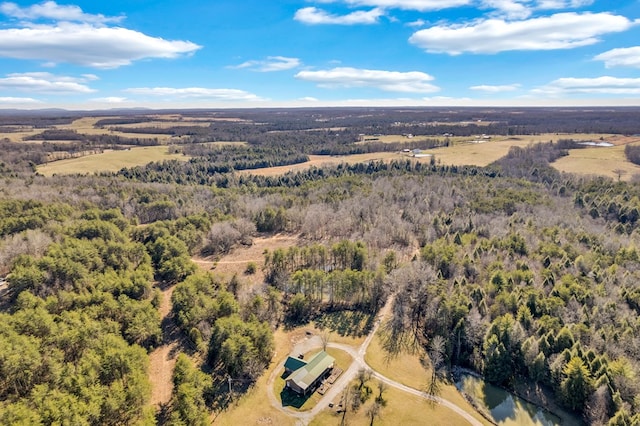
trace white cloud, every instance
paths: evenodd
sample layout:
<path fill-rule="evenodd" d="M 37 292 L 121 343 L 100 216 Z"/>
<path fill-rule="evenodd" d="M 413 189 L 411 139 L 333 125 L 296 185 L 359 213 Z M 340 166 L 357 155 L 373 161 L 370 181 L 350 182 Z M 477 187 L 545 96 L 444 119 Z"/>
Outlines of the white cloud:
<path fill-rule="evenodd" d="M 483 0 L 482 5 L 483 7 L 498 10 L 500 16 L 505 16 L 510 19 L 521 19 L 529 17 L 532 12 L 530 5 L 523 4 L 528 0 Z"/>
<path fill-rule="evenodd" d="M 472 0 L 345 0 L 346 4 L 358 6 L 367 6 L 388 9 L 396 9 L 422 11 L 428 11 L 439 10 L 458 7 L 468 5 L 472 3 Z"/>
<path fill-rule="evenodd" d="M 32 28 L 17 28 L 0 30 L 0 56 L 18 59 L 32 59 L 56 62 L 65 62 L 97 68 L 114 68 L 130 64 L 134 61 L 146 58 L 175 58 L 183 54 L 190 54 L 201 47 L 188 41 L 169 41 L 161 38 L 151 37 L 139 32 L 119 27 L 96 27 L 86 24 L 77 24 L 63 23 L 56 26 L 43 25 Z"/>
<path fill-rule="evenodd" d="M 588 6 L 592 4 L 594 0 L 538 0 L 537 9 L 561 9 L 578 8 Z"/>
<path fill-rule="evenodd" d="M 425 73 L 416 71 L 410 72 L 401 72 L 377 70 L 359 69 L 347 67 L 340 67 L 329 70 L 317 71 L 300 71 L 295 77 L 301 80 L 309 81 L 317 83 L 319 87 L 330 88 L 340 88 L 371 87 L 386 91 L 394 92 L 415 93 L 431 93 L 440 90 L 437 86 L 427 83 L 435 78 Z"/>
<path fill-rule="evenodd" d="M 529 17 L 535 10 L 546 10 L 573 9 L 585 7 L 593 3 L 593 0 L 481 0 L 481 8 L 497 9 L 497 15 L 506 17 L 512 19 L 521 19 Z"/>
<path fill-rule="evenodd" d="M 315 0 L 314 3 L 321 4 L 342 3 L 354 7 L 372 7 L 382 10 L 389 10 L 396 9 L 417 11 L 421 12 L 434 11 L 467 6 L 477 6 L 484 9 L 495 9 L 497 13 L 490 14 L 507 17 L 511 19 L 521 19 L 529 17 L 534 10 L 567 9 L 580 8 L 592 4 L 594 0 Z M 325 21 L 331 21 L 326 17 L 338 18 L 316 8 L 310 7 L 300 10 L 311 15 L 323 14 L 325 16 L 315 18 L 324 21 L 315 23 L 338 23 Z"/>
<path fill-rule="evenodd" d="M 520 88 L 520 84 L 510 84 L 508 85 L 479 85 L 470 87 L 471 90 L 480 91 L 490 93 L 498 93 L 505 92 L 514 91 Z"/>
<path fill-rule="evenodd" d="M 297 58 L 292 58 L 281 56 L 270 56 L 263 60 L 255 60 L 247 61 L 236 66 L 229 67 L 239 69 L 246 68 L 254 71 L 265 72 L 281 71 L 299 67 L 301 65 L 301 61 Z"/>
<path fill-rule="evenodd" d="M 640 78 L 619 78 L 608 76 L 593 78 L 562 78 L 555 80 L 548 84 L 532 91 L 535 94 L 558 97 L 576 94 L 609 95 L 640 95 Z"/>
<path fill-rule="evenodd" d="M 318 100 L 317 98 L 313 97 L 303 97 L 298 99 L 301 101 L 308 102 L 317 102 Z"/>
<path fill-rule="evenodd" d="M 0 103 L 11 104 L 34 104 L 43 103 L 40 101 L 32 98 L 16 97 L 0 97 Z"/>
<path fill-rule="evenodd" d="M 0 31 L 0 57 L 30 60 L 39 60 L 49 67 L 62 62 L 97 68 L 114 68 L 130 64 L 134 61 L 147 58 L 173 58 L 192 53 L 202 47 L 189 41 L 171 40 L 149 36 L 137 31 L 106 24 L 121 21 L 123 17 L 108 17 L 84 13 L 78 6 L 68 5 L 59 5 L 51 0 L 43 3 L 24 8 L 9 2 L 0 3 L 0 13 L 22 20 L 11 28 L 6 25 Z"/>
<path fill-rule="evenodd" d="M 406 26 L 413 27 L 421 27 L 425 26 L 428 22 L 422 19 L 418 19 L 418 20 L 407 23 Z"/>
<path fill-rule="evenodd" d="M 119 22 L 123 20 L 125 16 L 111 17 L 106 17 L 101 14 L 85 14 L 80 7 L 73 5 L 59 5 L 53 1 L 47 1 L 42 3 L 23 8 L 15 3 L 9 2 L 4 2 L 0 4 L 0 13 L 15 18 L 31 21 L 41 19 L 46 19 L 58 21 L 68 21 L 88 23 L 101 24 L 112 22 Z"/>
<path fill-rule="evenodd" d="M 607 68 L 619 66 L 628 67 L 640 68 L 640 46 L 634 46 L 636 47 L 622 48 L 616 48 L 598 55 L 593 59 L 597 60 L 604 61 Z"/>
<path fill-rule="evenodd" d="M 178 98 L 182 99 L 187 98 L 194 98 L 218 100 L 249 101 L 263 100 L 254 94 L 242 90 L 234 89 L 216 89 L 196 87 L 184 88 L 156 87 L 154 88 L 135 88 L 125 89 L 126 92 L 138 95 L 144 95 L 168 97 Z"/>
<path fill-rule="evenodd" d="M 465 52 L 476 53 L 495 53 L 516 50 L 542 50 L 567 49 L 594 44 L 599 41 L 598 36 L 609 33 L 624 31 L 633 26 L 633 22 L 624 17 L 607 13 L 558 13 L 550 16 L 510 22 L 500 19 L 482 20 L 463 25 L 439 25 L 418 31 L 411 36 L 409 41 L 431 53 L 447 53 L 453 55 Z"/>
<path fill-rule="evenodd" d="M 298 10 L 295 14 L 294 19 L 303 23 L 315 25 L 324 24 L 354 25 L 361 24 L 373 24 L 377 23 L 380 17 L 384 15 L 384 11 L 378 8 L 375 8 L 369 11 L 355 11 L 346 15 L 332 15 L 321 9 L 314 7 L 307 7 Z"/>
<path fill-rule="evenodd" d="M 93 80 L 96 78 L 60 76 L 45 72 L 35 72 L 33 73 L 15 73 L 9 74 L 4 78 L 0 78 L 0 90 L 11 90 L 25 92 L 62 95 L 65 94 L 83 94 L 96 92 L 85 84 L 89 80 Z"/>

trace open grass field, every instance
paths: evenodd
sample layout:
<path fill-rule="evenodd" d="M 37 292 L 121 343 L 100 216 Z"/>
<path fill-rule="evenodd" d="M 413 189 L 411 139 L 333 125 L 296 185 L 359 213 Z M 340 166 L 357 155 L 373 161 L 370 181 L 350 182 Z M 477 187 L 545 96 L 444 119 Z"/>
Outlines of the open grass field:
<path fill-rule="evenodd" d="M 265 259 L 264 252 L 267 249 L 272 251 L 278 249 L 285 249 L 299 244 L 299 237 L 295 235 L 278 234 L 266 237 L 255 237 L 251 246 L 238 246 L 234 248 L 228 253 L 218 259 L 213 256 L 206 257 L 196 256 L 191 259 L 203 270 L 212 272 L 224 281 L 229 281 L 235 274 L 239 279 L 242 287 L 240 299 L 243 300 L 247 299 L 254 294 L 254 290 L 263 286 L 265 278 L 262 268 Z M 257 268 L 256 272 L 251 275 L 244 274 L 250 262 L 256 263 Z"/>
<path fill-rule="evenodd" d="M 37 168 L 38 173 L 46 176 L 76 174 L 90 174 L 102 172 L 116 172 L 124 167 L 131 167 L 144 165 L 156 161 L 160 161 L 174 159 L 180 161 L 188 161 L 189 157 L 179 154 L 168 154 L 166 146 L 154 146 L 150 147 L 135 147 L 128 150 L 110 151 L 99 154 L 84 156 L 84 157 L 62 160 L 43 165 Z"/>
<path fill-rule="evenodd" d="M 428 156 L 415 159 L 425 162 L 430 162 L 433 155 L 440 164 L 461 166 L 465 165 L 486 166 L 498 160 L 506 155 L 512 146 L 525 147 L 531 144 L 546 142 L 556 142 L 562 139 L 570 139 L 582 141 L 605 141 L 616 145 L 617 152 L 615 161 L 624 162 L 631 172 L 637 167 L 628 163 L 624 157 L 624 144 L 638 142 L 638 138 L 633 138 L 608 134 L 563 134 L 549 133 L 545 134 L 507 137 L 501 136 L 485 140 L 481 143 L 473 143 L 474 137 L 451 137 L 452 146 L 421 151 Z M 276 176 L 291 172 L 301 171 L 313 166 L 320 167 L 325 165 L 350 164 L 373 161 L 388 161 L 411 158 L 410 154 L 399 152 L 384 152 L 341 156 L 309 155 L 309 162 L 293 165 L 240 171 L 241 174 L 251 174 L 265 176 Z M 575 157 L 569 156 L 570 160 L 562 159 L 570 165 L 561 165 L 574 170 L 588 170 L 590 174 L 595 173 L 612 176 L 609 172 L 605 172 L 606 167 L 594 168 L 580 156 Z M 379 137 L 380 141 L 386 140 L 390 142 L 399 140 L 412 141 L 417 139 L 407 139 L 400 135 L 392 136 L 387 135 Z M 592 150 L 592 148 L 572 151 L 572 154 Z M 593 150 L 608 149 L 613 148 L 593 148 Z"/>
<path fill-rule="evenodd" d="M 107 134 L 127 138 L 156 139 L 161 143 L 168 143 L 177 140 L 170 135 L 156 134 L 128 133 L 109 130 L 108 128 L 99 128 L 94 125 L 99 121 L 106 118 L 119 118 L 117 117 L 84 117 L 74 121 L 67 125 L 59 125 L 55 128 L 62 129 L 73 130 L 80 134 L 93 135 L 103 135 Z"/>
<path fill-rule="evenodd" d="M 421 141 L 425 140 L 436 139 L 442 139 L 442 136 L 415 136 L 411 138 L 398 134 L 399 135 L 383 135 L 379 136 L 367 135 L 364 136 L 364 141 L 355 142 L 356 144 L 379 143 L 394 143 L 401 142 L 408 143 Z"/>
<path fill-rule="evenodd" d="M 629 180 L 635 175 L 640 174 L 640 166 L 631 163 L 626 158 L 623 145 L 611 147 L 593 147 L 570 151 L 568 156 L 560 158 L 551 165 L 559 171 L 582 175 L 597 175 L 610 177 L 614 179 Z"/>
<path fill-rule="evenodd" d="M 153 128 L 166 129 L 178 126 L 208 127 L 210 123 L 206 121 L 200 121 L 182 120 L 180 121 L 150 121 L 138 123 L 119 124 L 105 127 L 131 128 L 135 129 L 140 128 Z"/>
<path fill-rule="evenodd" d="M 390 387 L 382 395 L 387 404 L 381 409 L 379 417 L 375 418 L 373 424 L 383 426 L 418 425 L 449 426 L 469 425 L 464 419 L 444 407 L 432 404 L 424 399 Z M 371 425 L 371 419 L 367 414 L 367 410 L 372 404 L 377 391 L 376 385 L 371 381 L 370 385 L 374 394 L 356 413 L 348 411 L 345 417 L 346 424 L 354 426 L 367 426 Z M 310 426 L 321 426 L 340 425 L 342 420 L 342 414 L 330 409 L 323 411 L 311 421 Z"/>
<path fill-rule="evenodd" d="M 413 354 L 403 353 L 394 358 L 388 358 L 386 352 L 382 347 L 378 332 L 370 344 L 365 357 L 366 362 L 375 370 L 387 377 L 410 387 L 417 389 L 425 389 L 430 379 L 430 373 L 427 362 L 427 368 L 425 368 L 420 360 L 426 356 L 424 351 Z M 476 412 L 474 408 L 467 402 L 457 390 L 453 384 L 443 384 L 441 388 L 440 396 L 450 401 L 464 409 L 480 421 L 486 424 L 486 420 Z M 432 413 L 427 411 L 429 422 L 433 420 L 434 424 L 451 424 L 446 421 L 452 419 L 457 416 L 449 410 L 440 408 L 440 411 Z M 437 418 L 437 414 L 441 412 L 442 418 Z M 460 418 L 459 421 L 465 424 L 464 420 Z"/>

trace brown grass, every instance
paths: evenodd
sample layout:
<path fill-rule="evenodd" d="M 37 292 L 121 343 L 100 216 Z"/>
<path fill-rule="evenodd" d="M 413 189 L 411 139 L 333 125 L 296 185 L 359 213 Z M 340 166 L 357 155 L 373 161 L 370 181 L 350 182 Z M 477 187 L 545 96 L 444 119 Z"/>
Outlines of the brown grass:
<path fill-rule="evenodd" d="M 208 127 L 210 123 L 209 122 L 184 120 L 185 121 L 149 121 L 137 123 L 132 123 L 112 125 L 106 127 L 130 128 L 134 129 L 143 128 L 151 128 L 168 129 L 174 127 L 181 126 L 204 127 Z"/>
<path fill-rule="evenodd" d="M 425 425 L 444 426 L 469 425 L 464 419 L 445 407 L 431 404 L 424 399 L 390 387 L 382 395 L 387 404 L 380 410 L 380 416 L 374 420 L 374 425 L 389 426 L 412 425 Z M 370 383 L 373 390 L 373 396 L 355 413 L 348 411 L 345 418 L 348 424 L 354 426 L 370 426 L 370 419 L 366 412 L 377 394 L 376 384 Z M 310 424 L 314 426 L 341 425 L 342 414 L 337 412 L 333 409 L 327 409 L 318 414 Z"/>
<path fill-rule="evenodd" d="M 115 131 L 105 128 L 101 128 L 95 127 L 96 123 L 101 120 L 107 118 L 120 118 L 115 116 L 113 117 L 86 117 L 76 120 L 69 124 L 55 126 L 56 128 L 61 129 L 74 130 L 80 134 L 93 135 L 112 135 L 127 138 L 156 139 L 161 143 L 169 143 L 173 141 L 179 140 L 179 138 L 175 138 L 170 135 L 164 134 L 151 134 L 131 133 Z"/>
<path fill-rule="evenodd" d="M 426 389 L 430 379 L 430 370 L 427 363 L 426 369 L 419 359 L 427 357 L 425 352 L 420 350 L 413 354 L 405 353 L 400 353 L 397 357 L 389 358 L 386 352 L 382 347 L 379 334 L 377 333 L 370 345 L 365 356 L 366 362 L 375 370 L 387 377 L 415 389 L 422 390 Z M 459 406 L 472 415 L 481 422 L 486 423 L 486 420 L 481 416 L 475 410 L 461 395 L 453 384 L 442 384 L 439 396 L 450 401 Z M 449 410 L 444 408 L 443 417 L 440 424 L 446 424 L 446 418 L 456 416 Z"/>
<path fill-rule="evenodd" d="M 355 143 L 361 145 L 371 143 L 409 143 L 416 142 L 433 139 L 442 139 L 442 136 L 432 136 L 426 135 L 414 136 L 411 138 L 398 134 L 399 135 L 383 135 L 379 136 L 367 135 L 364 136 L 365 141 L 360 141 Z"/>
<path fill-rule="evenodd" d="M 279 234 L 277 235 L 254 238 L 252 246 L 239 246 L 235 248 L 229 253 L 223 256 L 218 260 L 213 257 L 202 258 L 197 256 L 192 259 L 201 269 L 214 272 L 222 278 L 227 281 L 236 275 L 242 279 L 250 287 L 245 290 L 250 291 L 253 286 L 260 285 L 264 282 L 265 277 L 262 268 L 264 264 L 264 254 L 265 249 L 272 251 L 279 248 L 284 249 L 297 245 L 300 242 L 298 236 L 292 235 Z M 252 275 L 245 275 L 245 271 L 249 262 L 254 262 L 257 266 L 256 273 Z"/>
<path fill-rule="evenodd" d="M 179 154 L 168 154 L 166 146 L 154 146 L 150 147 L 136 147 L 129 150 L 108 151 L 101 154 L 90 155 L 78 158 L 69 159 L 52 162 L 38 167 L 37 171 L 46 176 L 81 173 L 79 174 L 89 174 L 101 172 L 116 172 L 125 167 L 131 167 L 144 165 L 154 161 L 170 160 L 173 159 L 180 161 L 188 161 L 189 157 Z"/>
<path fill-rule="evenodd" d="M 582 175 L 595 175 L 606 176 L 614 179 L 629 180 L 635 175 L 640 173 L 640 166 L 633 164 L 627 160 L 624 151 L 625 145 L 620 145 L 612 147 L 594 147 L 575 150 L 571 150 L 568 156 L 560 158 L 551 165 L 559 171 Z"/>

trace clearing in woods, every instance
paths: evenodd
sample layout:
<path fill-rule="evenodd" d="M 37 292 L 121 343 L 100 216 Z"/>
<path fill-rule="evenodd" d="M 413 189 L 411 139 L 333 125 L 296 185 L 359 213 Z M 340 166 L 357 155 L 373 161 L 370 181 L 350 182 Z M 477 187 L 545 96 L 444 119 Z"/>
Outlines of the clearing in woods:
<path fill-rule="evenodd" d="M 236 273 L 239 277 L 243 276 L 248 264 L 252 262 L 256 264 L 257 268 L 255 274 L 248 276 L 245 275 L 252 283 L 259 284 L 264 282 L 264 274 L 262 270 L 264 263 L 264 251 L 268 249 L 272 251 L 279 248 L 285 249 L 298 244 L 299 238 L 295 235 L 278 234 L 273 236 L 254 238 L 251 246 L 242 246 L 236 247 L 229 253 L 224 255 L 217 260 L 214 256 L 206 257 L 194 257 L 193 260 L 200 268 L 214 272 L 224 278 L 229 279 Z"/>
<path fill-rule="evenodd" d="M 162 345 L 153 350 L 149 355 L 149 376 L 152 388 L 150 404 L 162 412 L 166 410 L 171 400 L 173 385 L 172 375 L 181 344 L 180 337 L 180 332 L 173 319 L 171 298 L 175 285 L 159 288 L 161 288 L 163 298 L 159 309 L 161 317 L 161 323 L 163 335 L 163 340 Z"/>

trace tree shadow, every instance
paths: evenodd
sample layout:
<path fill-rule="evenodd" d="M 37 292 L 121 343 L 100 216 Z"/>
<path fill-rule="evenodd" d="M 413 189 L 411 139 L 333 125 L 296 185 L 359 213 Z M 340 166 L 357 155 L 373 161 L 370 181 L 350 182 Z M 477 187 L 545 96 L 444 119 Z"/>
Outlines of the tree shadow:
<path fill-rule="evenodd" d="M 326 328 L 343 336 L 361 337 L 367 335 L 374 323 L 375 315 L 355 310 L 338 310 L 340 311 L 327 312 L 316 318 L 316 325 L 320 328 Z"/>

